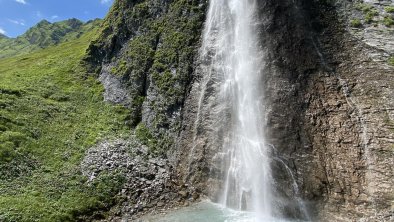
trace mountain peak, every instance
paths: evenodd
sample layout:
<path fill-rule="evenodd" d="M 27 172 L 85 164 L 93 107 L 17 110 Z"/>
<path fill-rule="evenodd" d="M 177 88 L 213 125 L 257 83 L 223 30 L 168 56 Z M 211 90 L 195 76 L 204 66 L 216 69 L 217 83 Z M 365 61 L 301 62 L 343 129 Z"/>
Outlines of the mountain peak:
<path fill-rule="evenodd" d="M 0 33 L 0 39 L 8 39 L 9 37 L 5 35 Z"/>
<path fill-rule="evenodd" d="M 38 22 L 36 26 L 40 26 L 38 27 L 46 25 L 50 25 L 51 23 L 45 19 L 41 20 L 39 23 Z"/>
<path fill-rule="evenodd" d="M 63 21 L 69 26 L 73 28 L 73 29 L 78 28 L 84 24 L 83 22 L 75 18 L 73 18 Z"/>
<path fill-rule="evenodd" d="M 38 24 L 32 27 L 25 33 L 21 37 L 26 39 L 30 44 L 36 45 L 43 48 L 44 47 L 61 42 L 62 40 L 68 33 L 73 32 L 81 28 L 84 23 L 77 19 L 73 18 L 67 20 L 51 23 L 45 19 L 40 21 Z"/>
<path fill-rule="evenodd" d="M 73 22 L 81 22 L 79 19 L 75 18 L 71 18 L 64 21 Z"/>

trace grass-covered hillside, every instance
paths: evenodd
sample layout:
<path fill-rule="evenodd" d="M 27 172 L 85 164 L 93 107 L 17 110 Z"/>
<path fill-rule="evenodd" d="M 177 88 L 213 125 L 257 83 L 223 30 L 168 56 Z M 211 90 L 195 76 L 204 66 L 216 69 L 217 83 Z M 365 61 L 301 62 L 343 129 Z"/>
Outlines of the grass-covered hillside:
<path fill-rule="evenodd" d="M 72 40 L 77 39 L 85 33 L 91 31 L 95 27 L 102 23 L 100 19 L 89 21 L 85 23 L 77 19 L 69 19 L 67 20 L 53 23 L 43 20 L 33 27 L 29 29 L 26 33 L 16 38 L 8 38 L 4 35 L 0 35 L 0 58 L 3 58 L 18 55 L 24 54 L 53 45 Z"/>
<path fill-rule="evenodd" d="M 72 221 L 90 216 L 95 210 L 106 208 L 112 203 L 111 197 L 117 190 L 121 179 L 102 176 L 92 184 L 85 183 L 87 179 L 82 176 L 79 169 L 80 162 L 86 150 L 101 139 L 126 133 L 128 129 L 124 123 L 128 117 L 128 113 L 124 108 L 104 103 L 102 96 L 103 87 L 95 78 L 86 76 L 79 64 L 90 41 L 98 31 L 97 27 L 92 29 L 78 38 L 27 54 L 0 59 L 0 221 L 30 222 L 35 221 Z M 4 48 L 0 48 L 0 52 L 4 54 Z"/>

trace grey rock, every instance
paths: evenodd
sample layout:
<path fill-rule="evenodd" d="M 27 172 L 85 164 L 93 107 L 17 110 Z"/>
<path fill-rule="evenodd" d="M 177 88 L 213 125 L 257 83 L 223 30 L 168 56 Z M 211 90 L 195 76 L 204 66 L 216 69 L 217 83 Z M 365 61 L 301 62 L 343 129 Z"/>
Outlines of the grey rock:
<path fill-rule="evenodd" d="M 118 173 L 125 177 L 126 181 L 123 186 L 118 195 L 124 197 L 128 200 L 116 205 L 120 206 L 118 215 L 133 215 L 145 212 L 148 209 L 154 207 L 162 207 L 165 205 L 148 204 L 152 201 L 162 200 L 167 199 L 166 195 L 163 191 L 162 187 L 171 180 L 171 173 L 163 168 L 157 170 L 155 163 L 160 162 L 165 165 L 169 163 L 164 159 L 156 157 L 148 160 L 148 155 L 144 148 L 134 140 L 136 139 L 132 137 L 127 140 L 123 139 L 119 139 L 112 141 L 104 141 L 91 148 L 87 151 L 86 155 L 81 164 L 81 168 L 82 174 L 88 178 L 89 184 L 98 178 L 103 173 L 107 174 Z M 129 166 L 134 166 L 131 170 Z"/>
<path fill-rule="evenodd" d="M 130 102 L 130 96 L 127 89 L 122 82 L 122 78 L 111 74 L 110 73 L 109 71 L 110 67 L 105 67 L 99 77 L 100 81 L 103 85 L 105 89 L 104 96 L 104 100 L 110 102 L 118 104 L 128 105 Z"/>

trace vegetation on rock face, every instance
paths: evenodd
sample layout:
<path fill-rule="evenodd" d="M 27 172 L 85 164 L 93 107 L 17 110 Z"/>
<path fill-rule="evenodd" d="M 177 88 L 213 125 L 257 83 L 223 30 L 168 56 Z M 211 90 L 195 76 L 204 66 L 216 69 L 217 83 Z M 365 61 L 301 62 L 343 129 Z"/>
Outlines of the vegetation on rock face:
<path fill-rule="evenodd" d="M 392 16 L 385 16 L 383 20 L 384 21 L 382 21 L 385 26 L 390 27 L 394 25 L 394 20 Z"/>
<path fill-rule="evenodd" d="M 112 67 L 111 71 L 113 75 L 121 76 L 126 79 L 129 91 L 133 102 L 130 108 L 132 111 L 133 125 L 136 126 L 142 121 L 147 129 L 157 138 L 160 149 L 164 150 L 172 144 L 173 139 L 169 134 L 177 131 L 180 120 L 178 114 L 183 104 L 188 86 L 192 78 L 193 67 L 205 13 L 205 4 L 198 0 L 187 0 L 165 1 L 159 5 L 153 0 L 143 1 L 116 1 L 103 24 L 103 32 L 90 46 L 85 61 L 91 72 L 100 72 L 100 66 L 102 61 Z M 142 113 L 144 105 L 152 109 L 143 118 Z"/>
<path fill-rule="evenodd" d="M 141 123 L 136 127 L 135 132 L 135 134 L 137 138 L 138 139 L 145 145 L 146 145 L 149 147 L 154 149 L 157 145 L 157 141 L 146 126 L 142 123 Z"/>
<path fill-rule="evenodd" d="M 390 13 L 394 13 L 394 6 L 387 6 L 384 8 L 385 12 Z"/>
<path fill-rule="evenodd" d="M 355 7 L 356 9 L 365 13 L 366 13 L 372 10 L 373 8 L 373 6 L 365 3 L 359 3 L 355 5 Z"/>
<path fill-rule="evenodd" d="M 358 19 L 353 19 L 350 21 L 350 25 L 353 27 L 357 28 L 362 27 L 362 24 L 360 20 Z"/>
<path fill-rule="evenodd" d="M 394 56 L 393 56 L 388 59 L 388 64 L 394 66 Z"/>
<path fill-rule="evenodd" d="M 394 14 L 394 7 L 392 6 L 387 6 L 383 7 L 382 5 L 378 6 L 368 3 L 357 3 L 354 7 L 356 10 L 362 12 L 364 25 L 365 24 L 369 24 L 373 23 L 374 26 L 376 26 L 378 22 L 386 26 L 386 27 L 390 27 L 394 25 L 394 18 L 392 14 L 393 12 Z M 350 22 L 350 26 L 358 28 L 362 27 L 363 23 L 361 22 L 360 17 L 351 20 Z M 382 14 L 380 17 L 379 14 L 379 10 Z"/>
<path fill-rule="evenodd" d="M 372 5 L 365 3 L 359 3 L 355 5 L 356 10 L 363 12 L 364 15 L 364 19 L 365 23 L 371 23 L 374 21 L 375 17 L 379 15 L 378 11 Z M 351 25 L 354 27 L 361 27 L 361 20 L 359 25 L 356 23 L 351 22 Z M 355 25 L 357 26 L 354 26 Z"/>
<path fill-rule="evenodd" d="M 376 17 L 374 16 L 378 16 L 379 14 L 377 10 L 372 10 L 368 12 L 367 12 L 365 16 L 365 21 L 366 23 L 370 23 L 374 21 L 372 20 Z"/>
<path fill-rule="evenodd" d="M 97 32 L 97 27 L 93 27 L 91 31 L 76 39 L 32 53 L 9 58 L 0 59 L 0 210 L 0 221 L 16 221 L 20 222 L 43 221 L 74 221 L 78 219 L 85 219 L 89 216 L 96 217 L 102 217 L 96 210 L 108 208 L 113 202 L 114 197 L 123 182 L 122 178 L 114 175 L 102 176 L 93 183 L 88 184 L 80 172 L 79 165 L 87 149 L 96 143 L 100 139 L 124 133 L 128 130 L 124 123 L 129 114 L 128 110 L 118 106 L 112 106 L 103 102 L 102 93 L 104 87 L 93 77 L 86 77 L 79 65 L 79 61 L 83 56 L 90 41 Z"/>
<path fill-rule="evenodd" d="M 43 20 L 35 26 L 31 28 L 24 34 L 16 38 L 5 38 L 0 36 L 0 58 L 8 57 L 16 55 L 24 54 L 29 52 L 68 41 L 78 38 L 83 34 L 89 31 L 98 26 L 102 21 L 98 19 L 94 20 L 84 23 L 76 19 L 71 19 L 67 20 L 53 23 Z"/>

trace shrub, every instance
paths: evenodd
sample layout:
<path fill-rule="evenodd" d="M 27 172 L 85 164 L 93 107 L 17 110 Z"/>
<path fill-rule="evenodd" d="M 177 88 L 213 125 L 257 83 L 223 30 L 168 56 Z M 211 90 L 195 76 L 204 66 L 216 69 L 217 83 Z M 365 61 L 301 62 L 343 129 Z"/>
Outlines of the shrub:
<path fill-rule="evenodd" d="M 388 64 L 394 66 L 394 56 L 393 56 L 388 59 Z"/>
<path fill-rule="evenodd" d="M 370 23 L 372 22 L 374 17 L 378 15 L 378 14 L 377 10 L 373 9 L 375 10 L 368 11 L 365 16 L 365 21 L 366 23 Z"/>
<path fill-rule="evenodd" d="M 394 22 L 393 18 L 389 16 L 385 16 L 383 20 L 383 24 L 388 27 L 392 26 L 393 24 L 394 26 Z"/>
<path fill-rule="evenodd" d="M 0 145 L 0 163 L 9 162 L 13 159 L 16 155 L 14 148 L 14 144 L 8 141 L 1 144 Z"/>
<path fill-rule="evenodd" d="M 358 19 L 352 19 L 350 22 L 351 26 L 356 28 L 360 28 L 362 25 L 361 21 Z"/>
<path fill-rule="evenodd" d="M 356 9 L 365 13 L 366 13 L 372 10 L 374 7 L 368 4 L 362 3 L 360 3 L 355 6 Z"/>
<path fill-rule="evenodd" d="M 135 131 L 136 138 L 139 139 L 141 143 L 148 146 L 151 150 L 154 149 L 157 144 L 157 141 L 151 133 L 149 129 L 142 123 L 139 123 L 136 128 Z"/>
<path fill-rule="evenodd" d="M 0 142 L 9 142 L 13 143 L 16 148 L 20 146 L 21 143 L 27 140 L 27 136 L 22 133 L 19 132 L 7 131 L 0 135 Z"/>
<path fill-rule="evenodd" d="M 383 9 L 388 13 L 394 13 L 394 6 L 387 6 Z"/>

